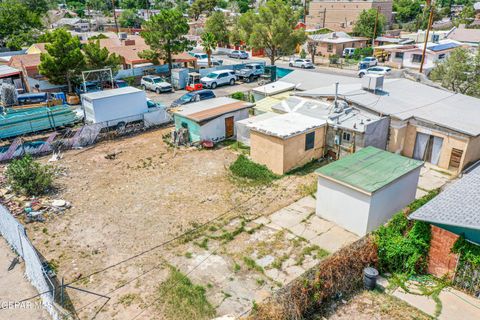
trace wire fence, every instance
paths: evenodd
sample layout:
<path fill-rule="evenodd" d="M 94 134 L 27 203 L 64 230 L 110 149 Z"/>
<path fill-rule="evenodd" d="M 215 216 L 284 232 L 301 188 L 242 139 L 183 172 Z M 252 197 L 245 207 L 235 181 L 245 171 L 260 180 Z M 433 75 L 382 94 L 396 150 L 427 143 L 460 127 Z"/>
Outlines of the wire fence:
<path fill-rule="evenodd" d="M 52 281 L 48 275 L 36 250 L 27 236 L 24 228 L 11 214 L 4 206 L 0 205 L 0 233 L 6 240 L 9 244 L 25 262 L 25 273 L 27 278 L 36 289 L 41 295 L 42 305 L 51 316 L 53 320 L 68 319 L 67 314 L 60 309 L 55 303 L 55 287 Z"/>
<path fill-rule="evenodd" d="M 455 286 L 473 295 L 478 298 L 480 298 L 480 267 L 473 264 L 460 257 L 460 260 L 458 264 L 457 269 L 455 273 L 454 282 L 453 280 Z"/>

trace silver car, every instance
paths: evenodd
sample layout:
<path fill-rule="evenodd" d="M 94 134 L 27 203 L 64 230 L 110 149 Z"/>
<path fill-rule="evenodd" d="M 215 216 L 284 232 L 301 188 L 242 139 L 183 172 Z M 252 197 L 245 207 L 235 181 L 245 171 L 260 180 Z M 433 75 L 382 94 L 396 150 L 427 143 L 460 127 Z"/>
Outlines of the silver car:
<path fill-rule="evenodd" d="M 213 71 L 204 77 L 201 78 L 200 81 L 204 87 L 214 89 L 218 86 L 227 84 L 234 85 L 237 78 L 234 71 L 232 70 L 216 70 L 218 71 Z"/>
<path fill-rule="evenodd" d="M 249 56 L 247 52 L 242 50 L 234 50 L 228 54 L 228 57 L 232 58 L 243 59 L 248 59 Z"/>
<path fill-rule="evenodd" d="M 374 66 L 376 67 L 371 67 L 367 69 L 363 69 L 358 72 L 358 77 L 362 78 L 364 76 L 367 74 L 371 74 L 384 75 L 384 76 L 392 74 L 391 73 L 391 68 L 382 66 Z"/>
<path fill-rule="evenodd" d="M 314 66 L 310 59 L 292 59 L 291 61 L 290 59 L 289 65 L 290 67 L 307 68 L 314 68 Z"/>
<path fill-rule="evenodd" d="M 162 78 L 158 76 L 154 76 L 150 75 L 148 76 L 143 76 L 141 80 L 141 86 L 143 90 L 147 90 L 147 89 L 155 92 L 159 94 L 163 92 L 172 92 L 173 88 L 171 84 L 167 82 Z"/>

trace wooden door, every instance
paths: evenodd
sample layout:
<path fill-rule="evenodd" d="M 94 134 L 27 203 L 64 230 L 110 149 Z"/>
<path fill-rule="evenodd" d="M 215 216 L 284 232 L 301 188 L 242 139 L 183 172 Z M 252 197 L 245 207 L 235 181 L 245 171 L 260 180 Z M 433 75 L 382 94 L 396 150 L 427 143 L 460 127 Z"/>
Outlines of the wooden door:
<path fill-rule="evenodd" d="M 461 159 L 463 154 L 463 150 L 452 148 L 452 149 L 449 166 L 451 168 L 459 168 L 460 166 Z"/>
<path fill-rule="evenodd" d="M 234 134 L 234 116 L 225 118 L 225 137 L 228 138 L 232 137 Z"/>

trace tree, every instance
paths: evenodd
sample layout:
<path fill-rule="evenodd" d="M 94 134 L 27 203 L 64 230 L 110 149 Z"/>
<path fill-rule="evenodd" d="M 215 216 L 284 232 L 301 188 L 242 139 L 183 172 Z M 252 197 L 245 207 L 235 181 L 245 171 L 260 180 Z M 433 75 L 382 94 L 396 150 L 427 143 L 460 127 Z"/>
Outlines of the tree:
<path fill-rule="evenodd" d="M 354 25 L 353 32 L 357 35 L 365 37 L 374 38 L 378 35 L 382 34 L 384 27 L 386 23 L 386 19 L 384 15 L 378 12 L 378 19 L 376 29 L 376 34 L 373 34 L 374 32 L 377 13 L 377 10 L 372 8 L 372 9 L 362 11 Z"/>
<path fill-rule="evenodd" d="M 195 0 L 195 2 L 190 6 L 189 13 L 190 17 L 195 18 L 193 19 L 198 20 L 201 14 L 206 13 L 204 14 L 210 15 L 214 10 L 217 4 L 217 0 Z"/>
<path fill-rule="evenodd" d="M 307 44 L 307 50 L 311 57 L 311 60 L 314 65 L 315 63 L 315 57 L 317 50 L 318 42 L 314 40 L 309 40 Z"/>
<path fill-rule="evenodd" d="M 395 21 L 403 23 L 414 21 L 418 15 L 422 13 L 422 3 L 418 0 L 394 0 L 393 5 L 393 10 L 396 12 L 395 17 Z"/>
<path fill-rule="evenodd" d="M 208 32 L 204 32 L 201 36 L 202 46 L 208 57 L 208 67 L 211 67 L 211 56 L 212 52 L 217 46 L 217 41 L 214 34 Z"/>
<path fill-rule="evenodd" d="M 135 10 L 144 8 L 148 8 L 147 7 L 149 0 L 124 0 L 120 1 L 120 8 L 123 9 L 131 9 Z"/>
<path fill-rule="evenodd" d="M 121 27 L 127 27 L 125 28 L 132 27 L 137 28 L 141 26 L 143 19 L 139 17 L 135 11 L 130 9 L 125 9 L 121 14 L 119 18 L 119 23 Z"/>
<path fill-rule="evenodd" d="M 184 37 L 189 32 L 189 27 L 187 19 L 183 16 L 182 12 L 176 9 L 163 9 L 157 14 L 151 17 L 151 19 L 145 22 L 141 34 L 151 49 L 141 53 L 142 56 L 156 59 L 163 58 L 167 60 L 169 67 L 170 72 L 172 68 L 172 55 L 187 50 L 192 43 Z"/>
<path fill-rule="evenodd" d="M 297 45 L 304 43 L 307 38 L 303 29 L 294 30 L 298 20 L 298 13 L 293 10 L 290 6 L 281 0 L 270 0 L 260 7 L 257 14 L 250 11 L 244 14 L 246 16 L 239 19 L 237 25 L 240 29 L 237 31 L 244 41 L 254 48 L 265 48 L 270 59 L 271 64 L 274 65 L 276 60 L 282 55 L 293 53 Z"/>
<path fill-rule="evenodd" d="M 46 44 L 45 48 L 47 52 L 40 55 L 41 61 L 39 68 L 39 72 L 48 78 L 51 83 L 56 84 L 63 84 L 67 83 L 69 92 L 72 92 L 72 82 L 85 67 L 85 60 L 81 49 L 81 45 L 78 37 L 74 37 L 64 29 L 55 29 L 50 35 L 50 43 Z"/>
<path fill-rule="evenodd" d="M 455 92 L 480 97 L 480 52 L 478 49 L 476 55 L 473 55 L 468 49 L 462 48 L 456 48 L 445 61 L 438 63 L 429 76 L 432 80 L 440 82 L 442 86 Z"/>
<path fill-rule="evenodd" d="M 86 68 L 92 70 L 108 68 L 112 69 L 112 73 L 117 73 L 119 66 L 122 62 L 121 57 L 113 53 L 110 53 L 107 48 L 100 48 L 100 40 L 90 41 L 83 48 L 85 59 Z"/>
<path fill-rule="evenodd" d="M 0 46 L 5 46 L 13 50 L 19 50 L 22 46 L 31 44 L 34 40 L 35 37 L 43 27 L 40 15 L 37 13 L 29 9 L 25 4 L 18 0 L 6 0 L 0 2 Z"/>
<path fill-rule="evenodd" d="M 475 17 L 475 10 L 473 7 L 473 5 L 469 4 L 471 5 L 466 5 L 459 15 L 459 23 L 465 24 L 469 24 L 472 23 Z"/>
<path fill-rule="evenodd" d="M 205 32 L 212 33 L 217 41 L 221 44 L 228 44 L 229 40 L 229 31 L 226 17 L 223 12 L 215 12 L 206 20 L 205 27 Z"/>
<path fill-rule="evenodd" d="M 45 0 L 22 0 L 22 1 L 26 6 L 30 10 L 40 15 L 45 15 L 49 8 L 49 1 Z"/>

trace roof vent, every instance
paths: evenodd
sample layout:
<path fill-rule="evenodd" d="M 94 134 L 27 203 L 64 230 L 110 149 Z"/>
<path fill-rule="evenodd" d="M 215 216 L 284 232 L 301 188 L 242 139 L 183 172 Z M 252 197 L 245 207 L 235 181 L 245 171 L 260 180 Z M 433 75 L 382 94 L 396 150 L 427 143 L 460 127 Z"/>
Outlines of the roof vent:
<path fill-rule="evenodd" d="M 371 91 L 375 92 L 383 89 L 384 76 L 383 75 L 371 74 L 366 74 L 362 79 L 362 87 L 364 90 Z"/>

